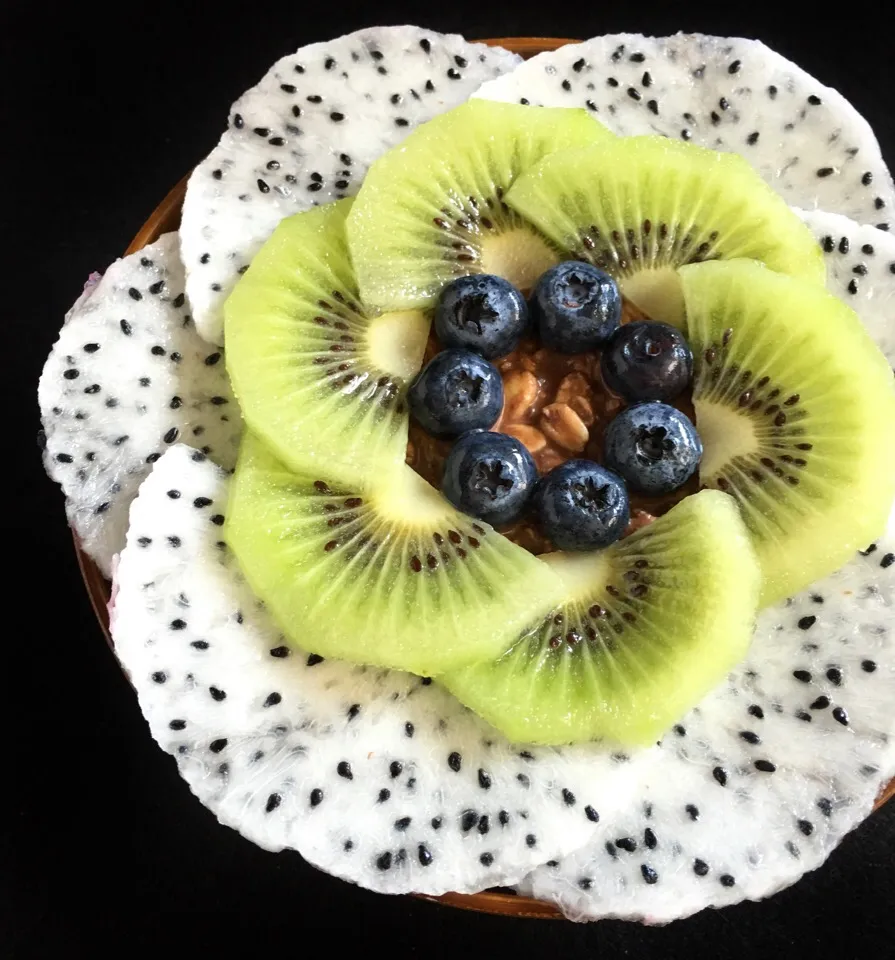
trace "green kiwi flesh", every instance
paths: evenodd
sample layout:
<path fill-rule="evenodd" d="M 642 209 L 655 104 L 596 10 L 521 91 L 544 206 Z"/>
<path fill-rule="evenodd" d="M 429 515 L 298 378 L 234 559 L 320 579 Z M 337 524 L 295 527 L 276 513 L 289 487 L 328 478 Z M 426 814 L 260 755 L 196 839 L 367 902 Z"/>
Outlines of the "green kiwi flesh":
<path fill-rule="evenodd" d="M 822 254 L 810 230 L 764 182 L 743 158 L 656 136 L 640 136 L 613 139 L 582 148 L 553 153 L 518 178 L 505 197 L 506 203 L 553 241 L 567 258 L 589 261 L 617 277 L 625 295 L 654 319 L 673 320 L 675 302 L 668 300 L 667 276 L 680 265 L 716 259 L 751 258 L 765 262 L 771 269 L 823 283 L 825 276 Z"/>
<path fill-rule="evenodd" d="M 700 468 L 700 483 L 729 492 L 738 502 L 763 570 L 762 605 L 781 600 L 840 567 L 883 533 L 895 493 L 895 393 L 892 370 L 851 309 L 819 286 L 775 273 L 750 260 L 695 264 L 679 270 L 686 315 L 685 332 L 694 355 L 693 401 L 704 453 Z"/>
<path fill-rule="evenodd" d="M 290 472 L 251 434 L 245 435 L 231 489 L 225 535 L 247 579 L 288 639 L 313 653 L 368 664 L 401 669 L 428 676 L 478 660 L 494 658 L 509 647 L 529 621 L 553 608 L 562 594 L 562 583 L 547 564 L 479 521 L 459 513 L 433 488 L 406 465 L 380 478 L 376 489 L 361 489 L 332 481 L 327 471 L 301 475 Z"/>
<path fill-rule="evenodd" d="M 346 244 L 345 221 L 352 201 L 344 200 L 289 217 L 277 226 L 227 300 L 224 306 L 228 372 L 247 424 L 293 469 L 325 472 L 327 477 L 351 484 L 403 464 L 406 451 L 408 417 L 404 403 L 405 388 L 420 366 L 430 323 L 419 311 L 383 314 L 361 307 Z"/>
<path fill-rule="evenodd" d="M 605 550 L 587 554 L 549 554 L 544 557 L 566 586 L 565 601 L 497 661 L 467 666 L 440 679 L 452 693 L 514 741 L 556 744 L 598 739 L 637 747 L 654 742 L 744 657 L 751 638 L 760 582 L 758 565 L 734 500 L 716 491 L 704 491 L 684 499 L 667 514 Z"/>
<path fill-rule="evenodd" d="M 558 261 L 556 249 L 502 201 L 518 176 L 553 151 L 613 138 L 612 134 L 582 109 L 529 107 L 474 99 L 426 123 L 373 164 L 357 197 L 348 222 L 349 244 L 363 301 L 383 309 L 410 309 L 431 305 L 443 286 L 460 275 L 487 273 L 503 276 L 522 290 L 530 290 L 540 275 Z"/>

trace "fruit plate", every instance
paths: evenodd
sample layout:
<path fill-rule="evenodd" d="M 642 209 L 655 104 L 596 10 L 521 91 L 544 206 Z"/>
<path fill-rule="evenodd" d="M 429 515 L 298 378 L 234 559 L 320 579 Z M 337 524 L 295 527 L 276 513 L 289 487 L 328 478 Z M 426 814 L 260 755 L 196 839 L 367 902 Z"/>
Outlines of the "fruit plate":
<path fill-rule="evenodd" d="M 509 916 L 552 919 L 563 919 L 562 913 L 550 904 L 525 897 L 501 889 L 472 894 L 459 894 L 451 893 L 440 896 L 421 896 L 419 898 L 466 910 Z M 174 186 L 141 227 L 125 252 L 130 254 L 155 241 L 164 233 L 178 229 L 188 175 Z M 75 536 L 75 548 L 81 573 L 95 613 L 110 647 L 112 642 L 109 630 L 108 609 L 112 587 L 95 564 L 81 549 Z M 508 37 L 483 40 L 489 45 L 500 45 L 526 58 L 577 41 L 561 38 Z M 887 785 L 877 799 L 875 809 L 895 795 L 895 779 Z"/>

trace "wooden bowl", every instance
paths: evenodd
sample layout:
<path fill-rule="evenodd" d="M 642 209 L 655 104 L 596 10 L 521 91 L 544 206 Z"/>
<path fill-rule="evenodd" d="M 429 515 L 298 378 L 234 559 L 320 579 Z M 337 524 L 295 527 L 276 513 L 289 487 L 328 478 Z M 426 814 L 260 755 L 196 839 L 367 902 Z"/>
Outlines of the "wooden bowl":
<path fill-rule="evenodd" d="M 509 916 L 548 919 L 563 919 L 562 913 L 551 904 L 503 891 L 494 890 L 473 894 L 450 893 L 440 896 L 417 895 L 419 898 L 466 910 Z M 144 223 L 126 250 L 126 254 L 134 253 L 155 240 L 164 233 L 175 230 L 179 227 L 181 211 L 188 175 L 175 185 Z M 112 647 L 108 618 L 108 607 L 111 591 L 110 585 L 94 563 L 81 549 L 76 537 L 75 548 L 81 573 L 95 613 L 108 643 Z M 486 44 L 502 46 L 527 58 L 577 40 L 558 38 L 505 37 L 484 40 Z M 895 794 L 895 779 L 886 786 L 877 799 L 875 810 Z"/>

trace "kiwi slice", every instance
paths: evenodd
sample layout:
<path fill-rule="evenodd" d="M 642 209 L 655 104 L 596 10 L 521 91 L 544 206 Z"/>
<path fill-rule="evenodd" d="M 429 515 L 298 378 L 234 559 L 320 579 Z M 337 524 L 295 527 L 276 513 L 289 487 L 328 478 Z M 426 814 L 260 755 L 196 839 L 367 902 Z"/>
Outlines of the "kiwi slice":
<path fill-rule="evenodd" d="M 290 217 L 279 224 L 224 304 L 228 372 L 247 424 L 293 469 L 325 470 L 327 476 L 348 483 L 359 483 L 372 474 L 404 463 L 408 417 L 404 401 L 405 389 L 421 364 L 430 321 L 419 312 L 381 313 L 361 307 L 346 245 L 345 222 L 351 201 L 345 200 Z"/>
<path fill-rule="evenodd" d="M 763 572 L 762 604 L 769 604 L 792 594 L 843 565 L 884 531 L 895 493 L 895 393 L 892 370 L 851 309 L 820 287 L 770 271 L 751 260 L 695 264 L 679 270 L 686 313 L 685 331 L 694 355 L 693 403 L 704 452 L 700 468 L 700 483 L 729 492 L 738 502 L 750 532 Z"/>
<path fill-rule="evenodd" d="M 591 262 L 618 278 L 624 294 L 654 319 L 672 320 L 680 313 L 671 276 L 675 268 L 693 262 L 740 257 L 760 260 L 774 270 L 823 284 L 825 270 L 820 249 L 810 230 L 739 155 L 721 153 L 655 135 L 612 139 L 592 146 L 552 154 L 518 179 L 505 197 L 507 204 L 536 226 L 570 258 Z"/>
<path fill-rule="evenodd" d="M 716 491 L 704 491 L 686 498 L 658 520 L 605 550 L 588 554 L 547 554 L 544 559 L 565 583 L 564 603 L 498 660 L 470 666 L 442 678 L 442 682 L 462 701 L 513 740 L 551 744 L 603 739 L 629 745 L 645 745 L 657 739 L 742 659 L 750 642 L 759 588 L 759 569 L 734 500 Z"/>
<path fill-rule="evenodd" d="M 563 587 L 550 567 L 483 523 L 457 512 L 441 495 L 407 465 L 388 473 L 376 489 L 360 489 L 311 474 L 290 473 L 251 433 L 244 438 L 232 486 L 225 535 L 247 579 L 288 638 L 312 653 L 430 675 L 497 655 L 508 647 L 528 621 L 552 608 Z"/>
<path fill-rule="evenodd" d="M 557 262 L 557 252 L 541 235 L 502 202 L 504 194 L 520 174 L 553 151 L 614 137 L 583 109 L 530 107 L 474 99 L 426 123 L 373 164 L 356 199 L 348 224 L 349 243 L 362 297 L 382 309 L 406 309 L 430 305 L 444 285 L 459 276 L 475 273 L 499 274 L 524 291 L 532 287 L 540 275 Z"/>

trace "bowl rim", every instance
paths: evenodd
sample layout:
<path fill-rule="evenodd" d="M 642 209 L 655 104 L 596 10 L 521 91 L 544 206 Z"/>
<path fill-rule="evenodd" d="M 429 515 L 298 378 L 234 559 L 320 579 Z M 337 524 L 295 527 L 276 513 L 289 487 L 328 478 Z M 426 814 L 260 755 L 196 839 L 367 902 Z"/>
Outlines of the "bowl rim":
<path fill-rule="evenodd" d="M 414 898 L 472 912 L 537 919 L 566 919 L 554 904 L 501 890 L 487 890 L 472 894 L 448 893 L 441 895 L 409 894 Z M 125 251 L 125 256 L 132 254 L 158 239 L 160 234 L 178 229 L 189 173 L 172 187 L 140 227 Z M 95 615 L 111 651 L 114 656 L 114 644 L 110 633 L 108 607 L 111 597 L 111 585 L 94 562 L 83 550 L 76 534 L 72 531 L 77 563 Z M 502 46 L 527 58 L 542 52 L 554 50 L 563 45 L 579 43 L 578 39 L 545 37 L 498 37 L 476 41 L 492 46 Z M 895 795 L 895 777 L 878 794 L 873 810 L 877 810 Z"/>

